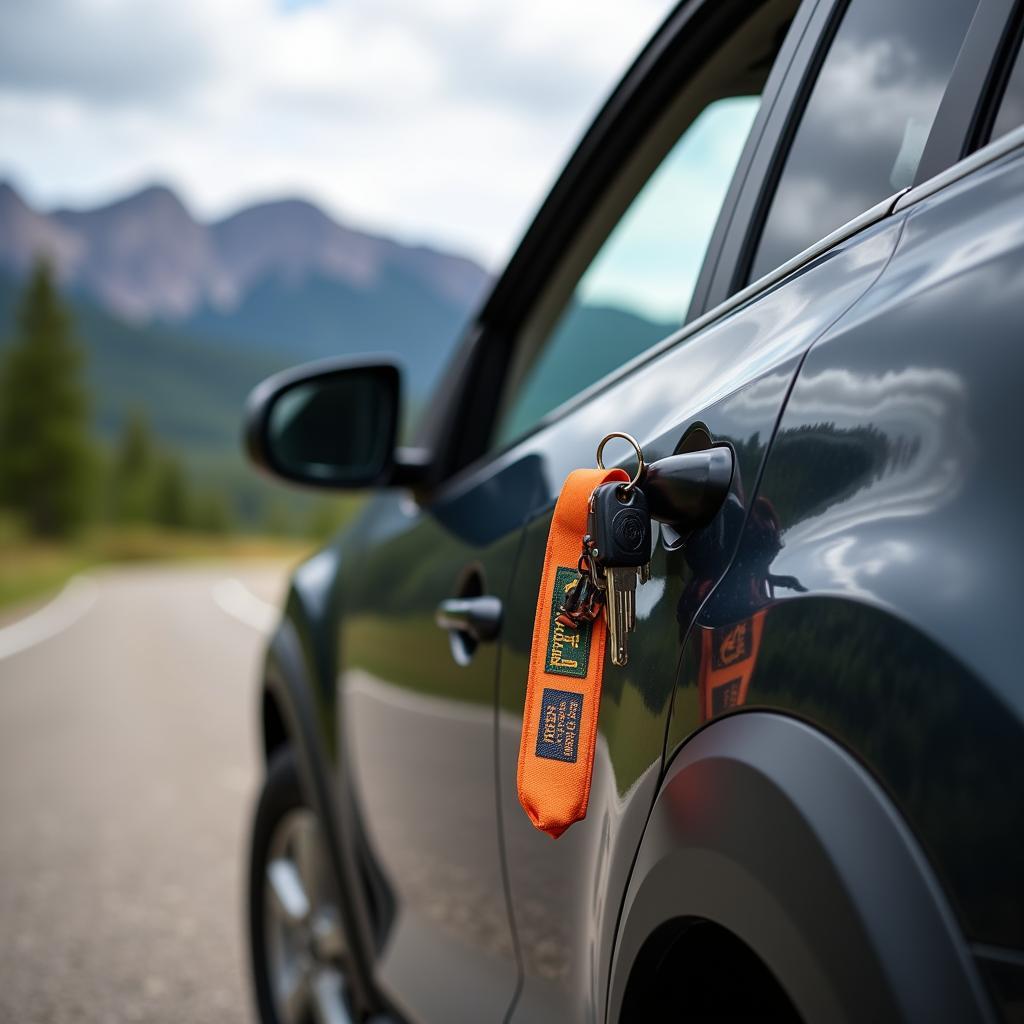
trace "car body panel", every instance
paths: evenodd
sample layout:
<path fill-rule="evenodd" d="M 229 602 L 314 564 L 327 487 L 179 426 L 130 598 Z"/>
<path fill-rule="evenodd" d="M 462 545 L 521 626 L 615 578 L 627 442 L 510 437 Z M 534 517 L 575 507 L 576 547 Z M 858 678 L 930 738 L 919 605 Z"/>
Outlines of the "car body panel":
<path fill-rule="evenodd" d="M 385 494 L 372 503 L 359 530 L 359 550 L 351 552 L 339 600 L 339 614 L 330 625 L 338 653 L 337 731 L 351 769 L 351 788 L 374 864 L 386 881 L 392 909 L 377 953 L 376 978 L 390 1002 L 412 1019 L 451 1021 L 454 978 L 459 977 L 457 1002 L 467 1019 L 496 1019 L 513 998 L 518 976 L 500 857 L 493 754 L 498 646 L 482 643 L 466 666 L 455 663 L 448 634 L 433 621 L 441 601 L 465 594 L 467 574 L 483 583 L 480 589 L 504 599 L 514 570 L 522 520 L 504 494 L 533 486 L 518 465 L 461 489 L 451 489 L 425 509 L 398 493 Z"/>
<path fill-rule="evenodd" d="M 670 698 L 683 639 L 700 602 L 725 569 L 734 553 L 765 452 L 801 357 L 814 340 L 846 312 L 877 278 L 894 250 L 901 226 L 897 217 L 840 244 L 792 276 L 676 346 L 503 455 L 500 461 L 535 460 L 544 494 L 527 528 L 519 569 L 506 606 L 499 700 L 499 779 L 512 905 L 524 966 L 524 986 L 513 1020 L 600 1020 L 619 900 L 655 793 L 662 762 Z M 553 501 L 568 471 L 592 463 L 597 442 L 608 430 L 626 430 L 641 441 L 648 461 L 674 453 L 699 424 L 715 443 L 732 445 L 737 459 L 730 497 L 714 521 L 680 548 L 666 528 L 655 531 L 650 582 L 637 590 L 638 627 L 630 642 L 630 664 L 624 669 L 606 667 L 589 814 L 555 842 L 533 829 L 517 802 L 515 782 L 528 658 L 538 584 Z"/>
<path fill-rule="evenodd" d="M 733 295 L 759 207 L 839 4 L 805 3 L 786 52 L 794 67 L 773 74 L 773 106 L 760 115 L 761 142 L 749 148 L 717 229 L 688 327 L 556 410 L 519 444 L 472 461 L 461 444 L 427 489 L 378 494 L 344 536 L 299 569 L 268 659 L 266 691 L 295 744 L 347 898 L 356 985 L 369 1008 L 376 996 L 410 1021 L 602 1021 L 617 1012 L 643 928 L 661 914 L 715 913 L 714 886 L 694 886 L 688 826 L 670 797 L 683 769 L 714 761 L 719 738 L 737 770 L 726 790 L 760 792 L 788 823 L 790 840 L 819 866 L 835 915 L 817 917 L 805 881 L 771 863 L 779 889 L 750 894 L 781 913 L 764 928 L 805 925 L 823 944 L 755 937 L 733 898 L 718 915 L 784 977 L 804 955 L 805 985 L 797 1002 L 812 1016 L 838 1012 L 859 975 L 872 1019 L 916 1017 L 944 993 L 946 1009 L 984 1020 L 987 1012 L 946 899 L 993 985 L 1011 993 L 1024 975 L 1024 904 L 1017 854 L 1024 843 L 1021 691 L 1014 621 L 1023 586 L 1015 521 L 1021 494 L 1019 297 L 1024 261 L 1024 161 L 1014 152 L 939 189 L 887 202 L 742 293 Z M 684 539 L 656 528 L 650 584 L 640 590 L 629 668 L 607 667 L 589 815 L 556 842 L 532 829 L 516 800 L 515 775 L 536 590 L 553 502 L 568 471 L 592 464 L 597 441 L 612 429 L 634 433 L 650 460 L 708 443 L 731 445 L 738 465 L 729 497 L 712 525 Z M 662 74 L 680 25 L 711 32 L 711 4 L 682 4 L 605 107 L 471 331 L 453 400 L 470 402 L 475 381 L 498 371 L 480 355 L 511 344 L 516 326 L 618 158 L 601 140 L 638 139 L 643 118 L 623 136 L 634 92 L 645 116 L 679 78 Z M 433 616 L 439 602 L 462 593 L 469 579 L 504 602 L 503 635 L 459 666 Z M 913 863 L 920 869 L 901 894 L 909 918 L 890 936 L 871 874 L 891 880 Z M 753 751 L 784 735 L 824 768 L 808 789 L 784 754 L 759 765 Z M 716 804 L 733 840 L 759 854 L 750 826 L 765 809 L 739 799 Z M 833 811 L 853 799 L 879 830 L 859 835 Z M 813 806 L 822 817 L 800 833 L 793 808 Z M 867 974 L 839 962 L 844 935 Z M 916 984 L 929 969 L 944 982 L 930 994 Z M 766 867 L 733 855 L 741 875 Z"/>
<path fill-rule="evenodd" d="M 382 732 L 381 723 L 359 730 L 366 709 L 346 718 L 345 684 L 335 689 L 339 664 L 356 665 L 376 644 L 356 641 L 353 662 L 344 662 L 346 609 L 365 607 L 364 582 L 376 550 L 424 560 L 419 584 L 377 588 L 378 609 L 415 608 L 427 640 L 400 653 L 406 667 L 390 675 L 407 689 L 425 660 L 450 662 L 444 635 L 428 621 L 434 600 L 451 595 L 456 564 L 481 564 L 491 592 L 504 592 L 507 615 L 500 686 L 495 692 L 498 655 L 481 648 L 444 718 L 476 736 L 498 719 L 498 794 L 508 848 L 511 893 L 526 982 L 514 1019 L 602 1019 L 607 968 L 620 911 L 612 894 L 624 891 L 659 783 L 667 685 L 689 618 L 699 609 L 698 627 L 685 647 L 673 693 L 667 750 L 674 754 L 706 721 L 735 707 L 712 701 L 707 653 L 744 623 L 757 641 L 736 703 L 800 715 L 864 762 L 906 818 L 986 968 L 1020 976 L 1012 950 L 1024 947 L 1015 853 L 1024 837 L 1019 809 L 1022 702 L 1011 617 L 1021 598 L 1013 507 L 998 496 L 1021 493 L 1019 467 L 997 442 L 1022 436 L 1013 394 L 1020 375 L 1015 282 L 1024 266 L 1023 161 L 1015 151 L 836 246 L 785 281 L 700 331 L 484 467 L 462 474 L 426 509 L 393 492 L 376 499 L 347 538 L 300 568 L 272 654 L 269 687 L 290 709 L 289 726 L 317 760 L 333 763 L 329 778 L 312 785 L 334 807 L 337 832 L 367 830 L 375 857 L 383 838 L 360 820 L 360 801 L 347 811 L 349 745 L 373 791 L 380 765 L 359 738 Z M 587 458 L 603 407 L 644 440 L 650 458 L 670 454 L 694 422 L 737 450 L 739 471 L 729 505 L 711 527 L 672 553 L 658 539 L 652 592 L 641 593 L 633 672 L 606 685 L 590 815 L 556 844 L 529 829 L 513 794 L 524 661 L 554 481 Z M 391 994 L 387 977 L 426 979 L 407 996 L 443 1017 L 451 1007 L 445 964 L 470 941 L 468 934 L 446 953 L 428 914 L 412 914 L 407 936 L 368 968 Z M 483 878 L 490 887 L 494 970 L 476 973 L 477 1009 L 515 984 L 514 935 L 500 923 L 503 879 L 496 831 Z M 411 831 L 434 828 L 443 817 L 395 784 L 381 806 L 401 810 Z M 388 750 L 407 750 L 404 772 L 423 767 L 422 729 L 400 725 Z M 496 782 L 481 769 L 465 806 L 482 810 Z M 689 382 L 674 411 L 655 397 L 675 379 Z M 305 676 L 308 694 L 287 698 L 289 674 Z M 762 475 L 762 460 L 782 404 L 785 409 Z M 338 871 L 357 875 L 344 845 Z M 974 333 L 979 301 L 985 312 L 985 336 Z M 439 778 L 463 774 L 457 760 Z M 834 303 L 822 314 L 821 292 Z"/>
<path fill-rule="evenodd" d="M 772 447 L 757 498 L 774 526 L 771 535 L 748 531 L 729 572 L 700 612 L 700 633 L 715 638 L 760 616 L 760 644 L 747 673 L 742 704 L 797 714 L 841 743 L 873 773 L 915 833 L 969 938 L 990 948 L 1024 949 L 1024 896 L 1019 868 L 1024 836 L 1024 696 L 1019 667 L 1019 616 L 1024 590 L 1020 550 L 1019 507 L 1024 488 L 1018 441 L 1024 436 L 1024 411 L 1018 395 L 1024 369 L 1019 299 L 1024 275 L 1024 156 L 1019 149 L 907 207 L 907 226 L 889 267 L 852 313 L 812 349 L 799 373 Z M 669 733 L 672 751 L 705 719 L 701 712 L 702 646 L 696 636 L 683 661 Z"/>
<path fill-rule="evenodd" d="M 849 754 L 814 728 L 784 715 L 747 711 L 712 722 L 683 746 L 669 767 L 630 879 L 616 951 L 610 998 L 610 1019 L 618 1021 L 632 968 L 649 939 L 662 925 L 687 919 L 714 920 L 759 953 L 804 1020 L 837 1022 L 927 1021 L 960 1024 L 993 1019 L 977 970 L 959 937 L 956 923 L 919 849 L 881 788 Z"/>

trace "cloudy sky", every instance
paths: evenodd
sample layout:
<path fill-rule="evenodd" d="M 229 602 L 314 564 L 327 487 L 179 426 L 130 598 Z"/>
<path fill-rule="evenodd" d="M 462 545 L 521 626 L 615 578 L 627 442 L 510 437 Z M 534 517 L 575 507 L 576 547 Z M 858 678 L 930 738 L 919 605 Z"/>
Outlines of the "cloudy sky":
<path fill-rule="evenodd" d="M 202 218 L 218 217 L 256 199 L 294 195 L 311 197 L 339 218 L 413 240 L 457 248 L 496 268 L 511 249 L 589 119 L 644 41 L 674 4 L 667 0 L 292 0 L 26 0 L 0 3 L 0 172 L 38 206 L 91 205 L 159 180 L 177 189 L 194 212 Z"/>

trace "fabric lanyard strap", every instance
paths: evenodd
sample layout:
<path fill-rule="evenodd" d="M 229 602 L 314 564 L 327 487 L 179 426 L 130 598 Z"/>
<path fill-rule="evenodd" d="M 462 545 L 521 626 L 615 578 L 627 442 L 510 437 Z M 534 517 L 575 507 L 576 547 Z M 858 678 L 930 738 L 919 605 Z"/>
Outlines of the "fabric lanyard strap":
<path fill-rule="evenodd" d="M 569 473 L 557 501 L 547 542 L 535 616 L 517 778 L 519 800 L 534 826 L 555 838 L 586 815 L 592 775 L 605 656 L 606 624 L 603 613 L 574 629 L 555 622 L 558 610 L 571 590 L 579 584 L 578 562 L 586 529 L 589 499 L 596 486 L 609 481 L 629 481 L 629 476 L 621 469 L 581 469 Z"/>

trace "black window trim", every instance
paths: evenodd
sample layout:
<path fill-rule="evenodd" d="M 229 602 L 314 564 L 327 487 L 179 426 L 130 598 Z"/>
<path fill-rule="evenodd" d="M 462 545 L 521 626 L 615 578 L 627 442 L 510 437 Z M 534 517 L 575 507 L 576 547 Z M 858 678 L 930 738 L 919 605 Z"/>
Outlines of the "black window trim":
<path fill-rule="evenodd" d="M 684 326 L 716 304 L 711 298 L 711 289 L 719 267 L 729 256 L 726 247 L 736 223 L 742 223 L 742 214 L 736 219 L 744 197 L 750 190 L 750 181 L 757 181 L 755 168 L 762 162 L 758 159 L 769 149 L 777 149 L 782 140 L 772 137 L 779 131 L 779 110 L 785 110 L 791 105 L 793 89 L 802 76 L 800 60 L 809 39 L 815 39 L 820 29 L 821 14 L 838 0 L 811 0 L 800 6 L 768 80 L 762 98 L 761 106 L 733 175 L 732 181 L 710 239 L 704 262 L 696 283 Z"/>
<path fill-rule="evenodd" d="M 1017 0 L 1010 25 L 1005 33 L 999 60 L 999 66 L 989 80 L 987 94 L 982 101 L 974 137 L 971 141 L 970 151 L 978 149 L 992 141 L 992 133 L 1002 105 L 1007 87 L 1024 48 L 1024 0 Z"/>
<path fill-rule="evenodd" d="M 915 187 L 954 165 L 978 146 L 986 136 L 989 99 L 1002 74 L 1008 50 L 1016 37 L 1021 3 L 1017 0 L 980 0 L 966 35 L 938 109 L 913 183 Z"/>

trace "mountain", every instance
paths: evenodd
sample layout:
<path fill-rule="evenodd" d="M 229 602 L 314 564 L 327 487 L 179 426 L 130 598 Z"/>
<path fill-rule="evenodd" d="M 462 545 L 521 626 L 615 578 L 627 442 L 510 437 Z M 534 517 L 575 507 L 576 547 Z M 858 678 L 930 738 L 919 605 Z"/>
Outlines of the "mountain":
<path fill-rule="evenodd" d="M 158 318 L 177 320 L 187 317 L 210 295 L 222 301 L 227 298 L 227 273 L 218 260 L 209 229 L 194 220 L 178 197 L 166 187 L 154 186 L 117 202 L 88 211 L 57 210 L 48 218 L 79 243 L 79 258 L 70 264 L 51 257 L 64 286 L 88 296 L 112 313 L 132 322 L 145 323 Z"/>
<path fill-rule="evenodd" d="M 158 184 L 104 206 L 83 210 L 61 209 L 46 213 L 32 209 L 10 184 L 0 183 L 0 273 L 21 279 L 38 256 L 49 258 L 65 291 L 122 322 L 139 327 L 171 327 L 175 332 L 293 363 L 334 354 L 386 350 L 402 361 L 413 397 L 421 401 L 436 378 L 460 330 L 487 287 L 489 275 L 470 259 L 429 248 L 405 245 L 337 222 L 311 203 L 296 199 L 257 204 L 211 224 L 197 221 L 174 191 Z"/>
<path fill-rule="evenodd" d="M 99 438 L 112 443 L 131 409 L 144 410 L 160 441 L 183 455 L 197 483 L 229 493 L 237 514 L 246 522 L 259 523 L 272 505 L 286 499 L 301 520 L 309 497 L 281 495 L 281 489 L 260 479 L 244 464 L 239 443 L 243 402 L 251 387 L 273 372 L 310 359 L 356 352 L 388 351 L 402 364 L 408 404 L 423 405 L 464 325 L 489 284 L 486 272 L 469 259 L 424 247 L 410 246 L 339 223 L 309 202 L 293 199 L 259 204 L 212 223 L 199 222 L 171 189 L 157 185 L 93 209 L 34 210 L 11 185 L 0 182 L 0 354 L 12 335 L 20 286 L 37 259 L 44 256 L 53 266 L 84 349 L 94 422 Z"/>
<path fill-rule="evenodd" d="M 260 204 L 208 225 L 197 221 L 173 191 L 158 185 L 93 210 L 34 211 L 10 185 L 0 183 L 0 351 L 11 336 L 20 285 L 39 255 L 48 258 L 55 269 L 84 348 L 96 430 L 108 442 L 115 438 L 129 410 L 142 408 L 162 442 L 182 453 L 197 478 L 227 489 L 245 521 L 256 522 L 279 492 L 253 475 L 243 464 L 239 442 L 244 397 L 263 377 L 288 366 L 322 356 L 377 350 L 395 355 L 403 367 L 408 405 L 423 406 L 462 328 L 488 286 L 486 271 L 468 259 L 427 248 L 410 246 L 338 223 L 307 201 L 289 200 Z M 579 352 L 588 351 L 588 379 L 594 379 L 673 331 L 678 324 L 652 322 L 624 309 L 572 303 L 558 326 L 559 341 L 544 352 L 538 365 L 546 371 L 524 385 L 510 437 L 574 392 Z"/>
<path fill-rule="evenodd" d="M 84 252 L 83 242 L 53 219 L 31 209 L 9 183 L 0 182 L 0 266 L 9 273 L 21 276 L 27 273 L 38 254 L 45 254 L 65 274 L 76 269 L 80 265 Z"/>
<path fill-rule="evenodd" d="M 488 276 L 471 260 L 423 247 L 410 247 L 336 223 L 314 205 L 304 200 L 285 200 L 255 205 L 212 225 L 211 232 L 218 257 L 231 274 L 231 286 L 239 296 L 254 283 L 269 277 L 294 285 L 311 276 L 340 281 L 365 291 L 390 272 L 403 272 L 446 301 L 465 308 L 479 299 Z"/>
<path fill-rule="evenodd" d="M 501 440 L 510 440 L 518 436 L 562 402 L 572 397 L 579 389 L 579 353 L 587 351 L 587 382 L 599 379 L 677 330 L 680 325 L 675 321 L 661 322 L 642 317 L 630 310 L 600 303 L 573 301 L 564 312 L 553 335 L 554 341 L 541 352 L 531 373 L 522 385 L 508 419 L 502 426 Z"/>

